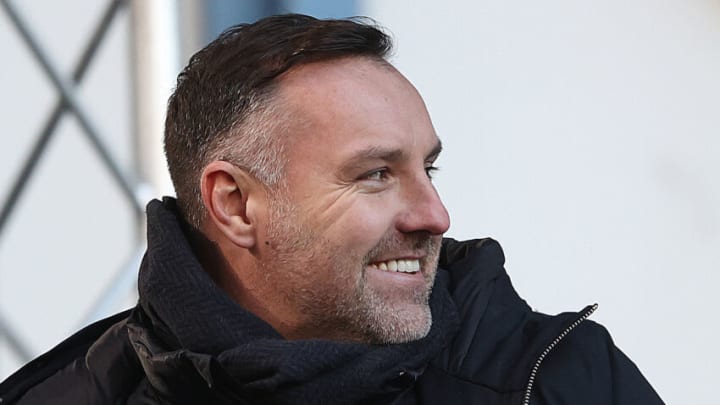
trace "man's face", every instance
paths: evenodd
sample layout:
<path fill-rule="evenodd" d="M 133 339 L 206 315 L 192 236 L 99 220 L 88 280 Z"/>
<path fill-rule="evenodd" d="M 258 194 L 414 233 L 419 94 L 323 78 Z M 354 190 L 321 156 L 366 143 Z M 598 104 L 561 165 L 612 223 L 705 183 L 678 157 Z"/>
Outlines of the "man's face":
<path fill-rule="evenodd" d="M 277 101 L 294 117 L 288 132 L 286 173 L 284 185 L 272 196 L 266 238 L 260 246 L 259 258 L 268 283 L 275 287 L 281 304 L 295 311 L 298 335 L 381 343 L 394 343 L 418 339 L 426 335 L 431 323 L 428 299 L 435 275 L 441 237 L 449 225 L 449 217 L 432 184 L 429 174 L 440 151 L 440 145 L 423 102 L 412 85 L 392 68 L 364 58 L 347 59 L 303 65 L 280 79 Z"/>

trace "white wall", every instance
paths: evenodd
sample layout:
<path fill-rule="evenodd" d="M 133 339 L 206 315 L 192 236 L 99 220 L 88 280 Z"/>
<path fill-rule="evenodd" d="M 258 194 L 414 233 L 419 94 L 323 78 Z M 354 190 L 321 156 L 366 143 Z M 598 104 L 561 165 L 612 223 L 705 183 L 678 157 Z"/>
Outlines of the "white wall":
<path fill-rule="evenodd" d="M 714 403 L 715 364 L 720 363 L 719 334 L 714 296 L 720 283 L 720 18 L 720 2 L 707 0 L 511 1 L 366 1 L 361 12 L 377 19 L 393 33 L 398 44 L 394 63 L 413 81 L 423 95 L 445 147 L 436 182 L 454 221 L 448 235 L 460 238 L 491 236 L 502 242 L 507 258 L 506 266 L 519 292 L 538 310 L 550 313 L 579 309 L 587 303 L 599 302 L 599 311 L 592 318 L 608 326 L 617 344 L 634 360 L 668 404 Z"/>

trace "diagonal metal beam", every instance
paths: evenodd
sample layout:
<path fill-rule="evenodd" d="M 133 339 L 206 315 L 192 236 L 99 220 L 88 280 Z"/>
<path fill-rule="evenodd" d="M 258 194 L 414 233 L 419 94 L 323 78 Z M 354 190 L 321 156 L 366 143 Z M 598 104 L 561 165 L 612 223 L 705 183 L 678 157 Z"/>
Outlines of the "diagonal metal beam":
<path fill-rule="evenodd" d="M 27 185 L 54 132 L 66 107 L 64 99 L 60 98 L 48 117 L 31 151 L 25 160 L 21 170 L 14 182 L 2 206 L 0 213 L 0 238 L 2 235 L 2 231 Z M 107 7 L 84 49 L 72 73 L 72 79 L 75 84 L 80 83 L 84 77 L 92 60 L 104 38 L 115 16 L 126 0 L 112 0 Z"/>
<path fill-rule="evenodd" d="M 132 291 L 136 289 L 138 270 L 140 268 L 145 252 L 145 247 L 142 243 L 133 248 L 132 254 L 128 257 L 113 277 L 111 281 L 107 284 L 95 302 L 90 305 L 89 309 L 82 319 L 79 326 L 83 327 L 106 316 L 116 310 L 118 303 Z"/>
<path fill-rule="evenodd" d="M 22 343 L 20 338 L 14 334 L 9 324 L 0 313 L 0 338 L 4 338 L 9 345 L 12 350 L 19 356 L 22 362 L 27 362 L 33 357 L 30 350 Z"/>
<path fill-rule="evenodd" d="M 142 204 L 136 196 L 133 183 L 129 178 L 125 176 L 102 141 L 87 115 L 81 107 L 71 87 L 67 85 L 55 69 L 48 56 L 43 50 L 9 0 L 0 0 L 1 4 L 17 30 L 58 92 L 67 108 L 75 115 L 80 125 L 94 149 L 101 159 L 117 184 L 125 196 L 127 201 L 134 210 L 137 215 L 141 215 L 143 211 Z"/>
<path fill-rule="evenodd" d="M 60 94 L 60 98 L 47 118 L 35 143 L 12 187 L 0 211 L 0 237 L 7 221 L 26 187 L 55 131 L 56 127 L 66 110 L 73 107 L 73 99 L 68 97 L 68 88 L 64 94 L 62 88 L 58 88 Z M 114 19 L 125 0 L 110 0 L 73 70 L 71 76 L 73 84 L 81 83 L 95 55 L 107 33 Z M 2 0 L 2 4 L 16 27 L 21 33 L 45 71 L 56 86 L 63 84 L 52 69 L 52 65 L 18 17 L 7 0 Z M 13 329 L 11 324 L 0 314 L 0 339 L 5 340 L 10 348 L 19 358 L 23 362 L 29 361 L 32 357 L 32 353 Z M 100 149 L 101 156 L 112 171 L 114 163 L 109 155 L 103 156 Z M 81 113 L 75 104 L 73 111 L 80 121 L 82 118 Z M 96 134 L 87 132 L 85 127 L 87 136 L 99 139 Z M 132 204 L 137 212 L 137 204 Z M 133 197 L 132 202 L 138 201 Z"/>

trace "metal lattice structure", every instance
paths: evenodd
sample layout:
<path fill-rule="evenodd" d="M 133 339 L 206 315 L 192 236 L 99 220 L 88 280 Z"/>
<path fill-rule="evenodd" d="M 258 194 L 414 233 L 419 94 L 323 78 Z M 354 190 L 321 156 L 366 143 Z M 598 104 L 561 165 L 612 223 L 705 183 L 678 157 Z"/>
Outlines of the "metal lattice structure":
<path fill-rule="evenodd" d="M 83 141 L 88 145 L 119 193 L 133 221 L 134 233 L 130 251 L 111 278 L 107 279 L 84 316 L 78 316 L 77 325 L 81 327 L 114 311 L 121 299 L 127 297 L 134 287 L 138 269 L 144 250 L 144 205 L 152 195 L 172 194 L 160 142 L 166 101 L 180 66 L 181 36 L 187 56 L 229 25 L 296 8 L 295 0 L 249 0 L 241 2 L 230 0 L 211 2 L 192 0 L 108 0 L 83 44 L 78 58 L 68 73 L 64 74 L 41 40 L 39 26 L 34 27 L 18 10 L 19 0 L 0 0 L 0 13 L 7 16 L 11 26 L 41 72 L 48 80 L 58 99 L 45 118 L 37 134 L 26 133 L 20 136 L 33 141 L 8 189 L 0 198 L 0 245 L 7 240 L 9 220 L 17 215 L 31 181 L 42 162 L 47 160 L 50 141 L 59 137 L 61 122 L 66 117 L 74 118 Z M 131 24 L 132 51 L 127 55 L 134 67 L 130 85 L 135 88 L 133 99 L 135 129 L 121 136 L 135 141 L 131 167 L 124 170 L 118 155 L 105 140 L 108 132 L 96 125 L 97 120 L 78 95 L 80 86 L 87 81 L 87 74 L 108 38 L 111 25 L 122 17 L 129 17 Z M 7 346 L 20 362 L 25 362 L 37 355 L 24 340 L 17 320 L 7 315 L 14 314 L 0 304 L 0 349 Z M 354 1 L 325 0 L 306 4 L 311 9 L 296 9 L 300 12 L 353 15 Z M 38 306 L 45 306 L 47 302 L 37 302 Z M 33 304 L 20 301 L 20 306 Z M 184 29 L 179 29 L 182 20 Z"/>
<path fill-rule="evenodd" d="M 41 130 L 35 137 L 31 149 L 26 157 L 18 174 L 0 207 L 0 243 L 7 232 L 7 224 L 9 219 L 17 209 L 29 182 L 46 153 L 49 142 L 55 135 L 61 118 L 66 115 L 72 115 L 79 124 L 82 134 L 111 177 L 115 186 L 120 190 L 130 210 L 134 213 L 139 234 L 142 226 L 143 200 L 140 195 L 144 187 L 137 174 L 124 172 L 110 148 L 105 144 L 91 116 L 79 100 L 76 92 L 105 38 L 111 23 L 127 8 L 125 0 L 110 0 L 95 26 L 70 74 L 66 75 L 62 74 L 34 33 L 32 27 L 20 13 L 10 0 L 0 0 L 0 4 L 23 43 L 31 53 L 34 60 L 51 83 L 59 99 L 46 118 Z M 99 300 L 93 304 L 90 312 L 78 323 L 85 323 L 103 313 L 108 305 L 116 300 L 118 294 L 129 290 L 134 282 L 137 266 L 141 256 L 142 249 L 138 246 L 102 293 Z M 34 355 L 19 337 L 14 326 L 3 315 L 3 308 L 0 308 L 0 339 L 4 340 L 21 361 L 27 361 Z M 141 245 L 138 239 L 135 245 Z"/>

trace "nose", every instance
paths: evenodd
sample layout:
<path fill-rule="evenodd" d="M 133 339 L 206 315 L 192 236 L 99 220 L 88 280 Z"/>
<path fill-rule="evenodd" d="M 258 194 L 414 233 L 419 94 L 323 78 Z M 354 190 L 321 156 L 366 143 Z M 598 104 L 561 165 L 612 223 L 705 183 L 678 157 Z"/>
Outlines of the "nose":
<path fill-rule="evenodd" d="M 446 232 L 450 225 L 450 219 L 448 213 L 431 181 L 423 172 L 422 177 L 405 190 L 403 197 L 405 207 L 398 220 L 398 230 L 405 233 L 420 231 L 424 231 L 434 235 L 440 235 Z"/>

